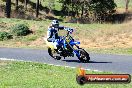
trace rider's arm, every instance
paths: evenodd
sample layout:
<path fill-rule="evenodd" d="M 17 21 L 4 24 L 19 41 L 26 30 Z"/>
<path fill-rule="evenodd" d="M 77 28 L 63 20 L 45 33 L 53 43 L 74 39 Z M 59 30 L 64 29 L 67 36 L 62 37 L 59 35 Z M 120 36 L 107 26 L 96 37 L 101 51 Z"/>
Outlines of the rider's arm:
<path fill-rule="evenodd" d="M 50 38 L 51 34 L 51 29 L 49 28 L 47 32 L 47 39 Z"/>
<path fill-rule="evenodd" d="M 59 26 L 58 30 L 59 29 L 60 30 L 64 30 L 66 28 L 63 26 Z"/>
<path fill-rule="evenodd" d="M 52 42 L 53 40 L 53 38 L 51 38 L 51 28 L 48 28 L 47 35 L 47 40 L 48 42 Z"/>
<path fill-rule="evenodd" d="M 60 25 L 58 29 L 61 30 L 67 30 L 65 31 L 74 30 L 72 28 L 61 26 Z"/>

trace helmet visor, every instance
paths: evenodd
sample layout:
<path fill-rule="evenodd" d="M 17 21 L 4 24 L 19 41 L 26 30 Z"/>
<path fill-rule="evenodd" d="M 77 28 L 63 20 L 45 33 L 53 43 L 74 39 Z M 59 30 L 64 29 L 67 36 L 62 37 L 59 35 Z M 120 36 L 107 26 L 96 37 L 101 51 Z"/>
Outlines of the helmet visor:
<path fill-rule="evenodd" d="M 54 24 L 53 27 L 58 28 L 59 26 L 59 24 Z"/>

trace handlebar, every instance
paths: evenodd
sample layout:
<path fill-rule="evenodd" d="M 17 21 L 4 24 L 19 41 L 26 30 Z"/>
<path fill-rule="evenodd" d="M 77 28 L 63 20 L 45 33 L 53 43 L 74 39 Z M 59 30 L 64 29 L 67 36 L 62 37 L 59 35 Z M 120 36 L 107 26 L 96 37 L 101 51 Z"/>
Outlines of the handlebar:
<path fill-rule="evenodd" d="M 73 29 L 69 29 L 71 30 L 67 32 L 66 36 L 63 36 L 62 40 L 63 39 L 64 39 L 69 36 L 72 37 L 68 34 L 71 34 L 73 31 Z"/>
<path fill-rule="evenodd" d="M 69 32 L 67 33 L 72 33 L 73 31 L 73 29 L 68 27 L 66 27 L 63 29 Z"/>
<path fill-rule="evenodd" d="M 67 31 L 67 32 L 66 36 L 62 36 L 61 35 L 62 39 L 64 39 L 70 35 L 68 34 L 72 34 L 73 30 L 72 28 L 66 27 L 63 29 Z"/>
<path fill-rule="evenodd" d="M 72 34 L 73 30 L 72 28 L 66 27 L 63 29 L 67 31 L 66 37 L 65 35 L 65 38 L 69 36 L 69 34 Z"/>

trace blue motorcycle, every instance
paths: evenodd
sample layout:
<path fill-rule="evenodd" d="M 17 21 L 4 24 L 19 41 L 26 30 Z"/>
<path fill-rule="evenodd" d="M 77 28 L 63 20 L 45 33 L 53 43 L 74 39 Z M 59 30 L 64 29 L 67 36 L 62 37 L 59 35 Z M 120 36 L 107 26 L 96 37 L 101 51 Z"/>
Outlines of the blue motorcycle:
<path fill-rule="evenodd" d="M 61 36 L 59 40 L 58 41 L 57 40 L 59 49 L 53 49 L 53 47 L 49 46 L 51 45 L 47 43 L 47 44 L 49 47 L 48 48 L 48 52 L 50 56 L 57 60 L 59 60 L 62 58 L 60 57 L 65 57 L 63 58 L 68 57 L 74 57 L 75 54 L 81 62 L 85 63 L 89 62 L 90 58 L 88 53 L 83 49 L 78 46 L 80 43 L 80 42 L 74 40 L 72 36 L 69 34 L 72 34 L 73 30 L 74 29 L 67 28 L 66 31 L 67 29 L 67 34 L 65 36 Z"/>

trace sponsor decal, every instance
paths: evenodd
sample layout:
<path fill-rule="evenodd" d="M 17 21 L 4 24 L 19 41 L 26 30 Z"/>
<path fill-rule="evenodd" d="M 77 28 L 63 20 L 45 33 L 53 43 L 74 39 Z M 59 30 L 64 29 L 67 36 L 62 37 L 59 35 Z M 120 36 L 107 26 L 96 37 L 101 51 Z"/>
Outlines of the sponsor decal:
<path fill-rule="evenodd" d="M 131 81 L 131 76 L 128 74 L 86 74 L 86 73 L 85 69 L 81 68 L 80 67 L 77 75 L 76 78 L 77 83 L 81 85 L 85 84 L 88 83 L 86 84 L 95 83 L 130 83 Z"/>

